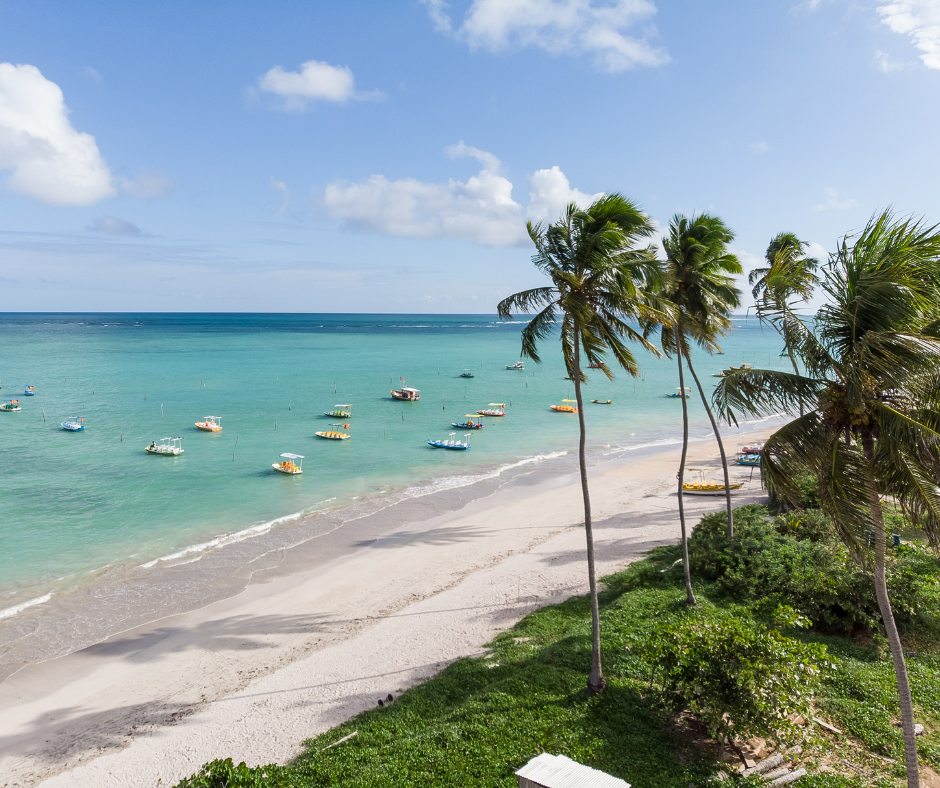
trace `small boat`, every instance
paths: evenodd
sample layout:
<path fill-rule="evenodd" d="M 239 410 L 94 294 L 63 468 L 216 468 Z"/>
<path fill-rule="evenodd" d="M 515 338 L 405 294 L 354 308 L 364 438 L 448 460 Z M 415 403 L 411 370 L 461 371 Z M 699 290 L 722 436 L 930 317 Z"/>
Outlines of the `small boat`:
<path fill-rule="evenodd" d="M 742 446 L 738 447 L 737 452 L 740 454 L 759 454 L 763 451 L 764 445 L 758 443 L 756 444 Z"/>
<path fill-rule="evenodd" d="M 720 378 L 724 378 L 728 376 L 727 371 L 723 370 L 718 373 L 714 373 L 713 372 L 712 377 Z"/>
<path fill-rule="evenodd" d="M 24 392 L 24 396 L 34 396 L 35 394 L 35 387 L 31 385 L 25 388 Z"/>
<path fill-rule="evenodd" d="M 682 398 L 683 394 L 681 388 L 677 388 L 676 393 L 667 394 L 663 395 L 668 398 Z M 691 391 L 690 387 L 686 387 L 684 395 L 685 399 L 690 398 L 691 395 Z"/>
<path fill-rule="evenodd" d="M 352 405 L 350 404 L 338 404 L 334 406 L 334 411 L 324 412 L 324 416 L 336 418 L 350 418 Z"/>
<path fill-rule="evenodd" d="M 22 410 L 17 399 L 9 399 L 0 404 L 0 411 L 9 412 L 13 412 Z"/>
<path fill-rule="evenodd" d="M 779 355 L 780 358 L 790 358 L 790 354 L 785 348 Z"/>
<path fill-rule="evenodd" d="M 595 364 L 593 363 L 588 365 L 589 370 L 590 369 L 600 369 L 603 367 L 599 364 Z"/>
<path fill-rule="evenodd" d="M 728 368 L 731 371 L 748 371 L 753 369 L 753 365 L 748 363 L 741 363 L 743 364 L 739 367 L 732 366 Z"/>
<path fill-rule="evenodd" d="M 474 374 L 472 369 L 466 368 L 458 377 L 465 378 L 473 378 Z"/>
<path fill-rule="evenodd" d="M 347 440 L 351 438 L 351 436 L 348 432 L 349 424 L 334 423 L 329 426 L 341 429 L 335 429 L 315 432 L 315 435 L 321 438 L 333 440 Z"/>
<path fill-rule="evenodd" d="M 479 416 L 496 417 L 503 417 L 506 415 L 505 410 L 505 403 L 489 403 L 488 408 L 479 410 L 476 412 Z"/>
<path fill-rule="evenodd" d="M 525 368 L 522 360 L 516 362 L 512 365 L 505 365 L 506 370 L 524 370 Z"/>
<path fill-rule="evenodd" d="M 578 413 L 578 409 L 575 405 L 564 404 L 560 405 L 550 405 L 551 410 L 558 412 L 571 413 Z M 562 403 L 576 403 L 578 400 L 564 399 L 563 398 Z"/>
<path fill-rule="evenodd" d="M 453 450 L 468 450 L 472 447 L 469 442 L 470 434 L 465 435 L 466 440 L 462 442 L 455 439 L 456 433 L 450 433 L 448 440 L 432 440 L 430 438 L 427 442 L 431 447 Z"/>
<path fill-rule="evenodd" d="M 400 390 L 391 390 L 391 395 L 393 399 L 407 401 L 417 401 L 420 397 L 420 390 L 414 388 L 406 387 L 404 384 L 404 378 L 401 376 L 402 385 Z"/>
<path fill-rule="evenodd" d="M 273 463 L 272 466 L 274 470 L 284 474 L 295 475 L 302 473 L 302 462 L 304 456 L 291 453 L 284 453 L 280 455 L 283 461 L 279 463 Z"/>
<path fill-rule="evenodd" d="M 217 416 L 205 416 L 203 422 L 195 422 L 195 427 L 201 431 L 214 432 L 219 432 L 222 430 L 221 421 L 221 417 Z"/>
<path fill-rule="evenodd" d="M 742 466 L 751 467 L 759 467 L 761 464 L 761 455 L 758 453 L 750 453 L 746 454 L 739 454 L 735 459 L 735 463 Z"/>
<path fill-rule="evenodd" d="M 484 425 L 481 416 L 474 414 L 465 414 L 466 421 L 461 423 L 455 422 L 450 425 L 459 429 L 478 430 L 483 429 Z"/>
<path fill-rule="evenodd" d="M 602 400 L 592 399 L 591 402 L 595 404 L 603 404 L 607 405 L 612 404 L 612 401 L 608 399 L 609 400 Z"/>
<path fill-rule="evenodd" d="M 184 450 L 181 445 L 182 437 L 166 437 L 161 439 L 159 443 L 154 441 L 145 449 L 147 453 L 159 455 L 172 456 L 177 456 L 182 454 Z"/>
<path fill-rule="evenodd" d="M 705 472 L 711 469 L 700 469 L 688 468 L 687 470 L 700 473 L 700 480 L 695 482 L 688 482 L 683 484 L 683 494 L 696 495 L 724 495 L 727 489 L 723 483 L 707 482 L 704 478 Z M 729 485 L 731 492 L 740 489 L 744 483 L 733 483 Z"/>
<path fill-rule="evenodd" d="M 62 428 L 67 431 L 84 431 L 83 417 L 71 417 L 61 423 Z"/>

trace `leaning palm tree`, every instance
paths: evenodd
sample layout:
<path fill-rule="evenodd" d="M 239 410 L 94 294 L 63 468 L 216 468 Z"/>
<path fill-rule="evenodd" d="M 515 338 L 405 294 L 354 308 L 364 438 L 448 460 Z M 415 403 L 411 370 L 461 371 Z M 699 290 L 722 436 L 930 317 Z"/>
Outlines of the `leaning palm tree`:
<path fill-rule="evenodd" d="M 794 317 L 788 306 L 768 315 L 803 362 L 804 374 L 765 370 L 740 371 L 722 380 L 713 398 L 718 409 L 732 422 L 736 413 L 767 414 L 804 408 L 804 414 L 777 430 L 765 444 L 762 467 L 769 488 L 796 503 L 793 471 L 806 470 L 817 476 L 821 507 L 830 515 L 842 538 L 858 556 L 873 555 L 876 597 L 891 651 L 898 686 L 909 788 L 919 786 L 912 699 L 905 661 L 886 586 L 886 539 L 882 500 L 887 497 L 896 502 L 913 522 L 923 527 L 935 548 L 940 544 L 940 344 L 937 315 L 940 292 L 940 232 L 912 219 L 896 220 L 888 211 L 873 217 L 857 236 L 844 238 L 826 268 L 821 286 L 829 301 L 817 314 L 812 329 Z"/>
<path fill-rule="evenodd" d="M 608 353 L 622 369 L 636 377 L 639 373 L 638 363 L 624 340 L 635 340 L 652 352 L 657 352 L 627 321 L 631 318 L 646 320 L 666 320 L 666 316 L 654 308 L 655 297 L 647 295 L 648 284 L 658 278 L 660 269 L 652 248 L 637 248 L 638 241 L 651 235 L 654 229 L 648 217 L 632 202 L 616 193 L 602 197 L 584 211 L 571 203 L 560 220 L 547 226 L 528 223 L 528 232 L 537 250 L 532 263 L 551 280 L 549 285 L 511 295 L 498 304 L 499 316 L 509 319 L 513 312 L 537 313 L 522 332 L 522 355 L 539 363 L 538 343 L 553 333 L 559 320 L 562 351 L 567 373 L 574 383 L 580 428 L 579 459 L 583 501 L 592 620 L 592 665 L 587 687 L 590 693 L 601 693 L 606 686 L 601 663 L 599 614 L 590 500 L 585 459 L 586 432 L 581 386 L 586 380 L 581 356 L 610 379 L 614 376 L 606 360 Z"/>
<path fill-rule="evenodd" d="M 729 330 L 731 325 L 730 314 L 740 303 L 740 291 L 734 286 L 732 275 L 742 273 L 740 262 L 727 248 L 735 236 L 719 217 L 704 214 L 690 218 L 682 215 L 675 216 L 670 224 L 669 233 L 662 241 L 666 255 L 666 276 L 661 296 L 673 305 L 675 311 L 672 330 L 661 330 L 661 344 L 664 351 L 677 356 L 683 420 L 683 441 L 678 478 L 678 493 L 681 539 L 687 598 L 690 605 L 696 604 L 690 576 L 683 494 L 684 476 L 688 445 L 688 408 L 685 393 L 683 359 L 693 377 L 718 443 L 725 478 L 728 539 L 733 537 L 733 519 L 727 459 L 717 422 L 690 358 L 690 340 L 710 352 L 718 351 L 717 338 Z"/>

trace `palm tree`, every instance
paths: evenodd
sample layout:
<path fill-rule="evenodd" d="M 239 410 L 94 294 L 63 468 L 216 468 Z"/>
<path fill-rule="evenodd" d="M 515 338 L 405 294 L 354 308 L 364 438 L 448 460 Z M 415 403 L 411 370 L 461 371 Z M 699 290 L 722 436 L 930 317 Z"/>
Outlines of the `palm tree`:
<path fill-rule="evenodd" d="M 690 340 L 712 353 L 718 349 L 717 338 L 731 327 L 730 313 L 740 304 L 740 292 L 733 284 L 732 275 L 741 273 L 742 269 L 737 257 L 728 251 L 728 245 L 734 238 L 732 231 L 717 217 L 704 214 L 690 218 L 677 214 L 670 223 L 669 235 L 662 240 L 666 255 L 666 277 L 661 296 L 673 305 L 675 312 L 672 330 L 661 331 L 661 343 L 664 351 L 677 356 L 683 419 L 683 442 L 678 479 L 678 492 L 681 538 L 687 597 L 690 606 L 697 603 L 691 586 L 683 495 L 684 474 L 688 445 L 688 408 L 685 395 L 683 357 L 695 382 L 719 446 L 726 488 L 727 530 L 728 539 L 733 538 L 733 519 L 729 477 L 726 456 L 718 425 L 689 355 Z"/>
<path fill-rule="evenodd" d="M 887 211 L 873 217 L 857 236 L 844 238 L 827 265 L 821 285 L 829 303 L 817 313 L 812 330 L 793 316 L 789 307 L 776 307 L 768 316 L 803 362 L 804 373 L 755 370 L 738 372 L 721 381 L 713 400 L 729 422 L 737 413 L 763 414 L 804 408 L 806 413 L 777 430 L 766 443 L 762 465 L 769 487 L 796 503 L 792 471 L 804 469 L 818 477 L 820 505 L 832 518 L 841 536 L 857 555 L 870 555 L 870 544 L 874 547 L 874 577 L 877 600 L 892 655 L 899 693 L 909 788 L 919 786 L 912 699 L 903 652 L 886 587 L 886 539 L 882 502 L 886 496 L 896 501 L 913 522 L 923 527 L 934 546 L 940 545 L 940 379 L 940 335 L 936 321 L 940 291 L 940 232 L 912 219 L 897 220 Z"/>
<path fill-rule="evenodd" d="M 601 664 L 599 615 L 590 501 L 585 458 L 586 431 L 581 386 L 587 380 L 583 372 L 582 355 L 609 379 L 614 376 L 605 359 L 608 352 L 622 369 L 636 377 L 639 373 L 637 362 L 624 340 L 635 340 L 655 354 L 655 348 L 625 321 L 631 318 L 665 320 L 665 316 L 652 307 L 656 297 L 647 297 L 648 284 L 658 278 L 660 269 L 652 248 L 637 248 L 637 242 L 655 231 L 648 217 L 631 201 L 616 193 L 599 198 L 585 211 L 570 203 L 560 221 L 546 226 L 528 223 L 528 232 L 537 250 L 532 263 L 552 281 L 549 285 L 517 293 L 498 303 L 499 316 L 510 319 L 512 312 L 537 313 L 522 332 L 522 355 L 539 363 L 538 343 L 554 332 L 559 317 L 562 351 L 569 377 L 574 383 L 580 428 L 579 459 L 583 501 L 592 620 L 592 664 L 588 684 L 589 693 L 601 693 L 606 686 Z"/>

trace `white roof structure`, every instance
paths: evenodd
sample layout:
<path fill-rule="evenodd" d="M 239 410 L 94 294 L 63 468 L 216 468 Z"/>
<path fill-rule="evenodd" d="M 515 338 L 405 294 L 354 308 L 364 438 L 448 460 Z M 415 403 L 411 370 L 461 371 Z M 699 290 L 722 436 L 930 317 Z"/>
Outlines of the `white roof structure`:
<path fill-rule="evenodd" d="M 576 762 L 562 755 L 552 755 L 548 753 L 542 753 L 515 772 L 519 779 L 520 788 L 527 786 L 539 786 L 543 788 L 630 788 L 630 784 L 621 779 Z"/>

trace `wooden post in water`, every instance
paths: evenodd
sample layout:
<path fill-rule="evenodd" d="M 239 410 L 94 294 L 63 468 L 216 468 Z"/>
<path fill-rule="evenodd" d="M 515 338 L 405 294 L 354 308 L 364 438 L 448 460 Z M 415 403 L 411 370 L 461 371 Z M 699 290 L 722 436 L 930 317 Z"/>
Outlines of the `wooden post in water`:
<path fill-rule="evenodd" d="M 46 420 L 44 410 L 44 408 L 42 408 L 43 423 L 44 422 L 45 424 Z"/>
<path fill-rule="evenodd" d="M 234 445 L 233 454 L 233 463 L 235 458 L 235 453 L 237 450 L 238 435 L 237 437 L 236 435 L 235 447 Z"/>
<path fill-rule="evenodd" d="M 123 431 L 121 428 L 120 437 L 120 442 L 123 442 Z"/>
<path fill-rule="evenodd" d="M 163 404 L 161 404 L 161 417 L 162 421 L 164 419 L 164 415 Z"/>
<path fill-rule="evenodd" d="M 274 423 L 275 427 L 275 431 L 277 431 L 277 422 L 276 418 Z"/>

